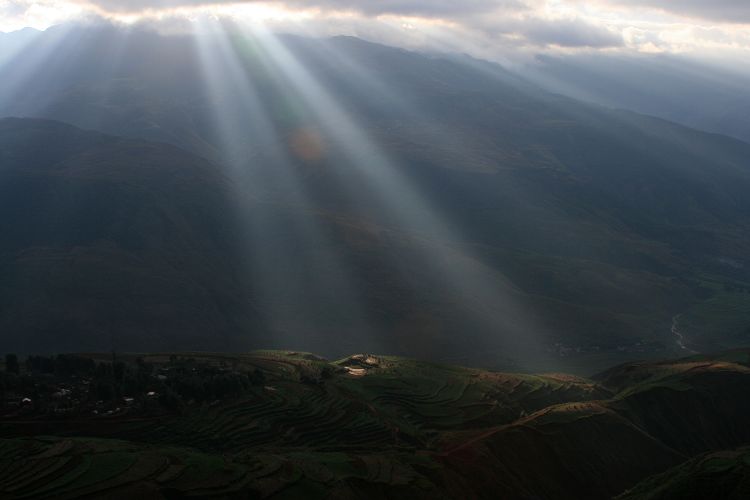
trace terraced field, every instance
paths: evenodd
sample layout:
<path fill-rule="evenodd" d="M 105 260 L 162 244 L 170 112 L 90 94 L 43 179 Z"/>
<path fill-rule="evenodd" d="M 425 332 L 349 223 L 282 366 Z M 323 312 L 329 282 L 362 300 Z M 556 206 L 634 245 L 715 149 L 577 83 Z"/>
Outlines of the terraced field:
<path fill-rule="evenodd" d="M 241 369 L 250 370 L 261 369 L 266 375 L 265 386 L 253 388 L 241 397 L 198 406 L 180 416 L 154 419 L 110 419 L 111 425 L 95 425 L 90 432 L 117 438 L 178 446 L 185 445 L 205 451 L 238 452 L 245 450 L 307 449 L 367 451 L 389 449 L 395 446 L 424 447 L 429 445 L 440 430 L 454 429 L 478 429 L 490 424 L 511 422 L 523 415 L 557 402 L 603 398 L 609 394 L 606 390 L 588 381 L 572 378 L 500 374 L 462 368 L 433 365 L 394 358 L 378 357 L 370 367 L 353 358 L 330 364 L 307 354 L 261 352 L 246 356 L 230 358 Z M 215 354 L 201 359 L 224 364 L 230 359 Z M 158 363 L 163 359 L 145 356 L 144 361 Z M 355 370 L 364 370 L 365 376 L 351 375 Z M 38 429 L 40 421 L 32 421 Z M 324 370 L 329 378 L 322 378 Z"/>
<path fill-rule="evenodd" d="M 604 498 L 616 496 L 645 478 L 681 464 L 695 454 L 750 443 L 750 431 L 745 424 L 750 415 L 750 403 L 742 396 L 750 380 L 750 352 L 738 351 L 717 356 L 660 363 L 632 363 L 604 373 L 594 381 L 561 374 L 509 374 L 432 364 L 391 357 L 359 355 L 332 363 L 307 353 L 261 351 L 239 356 L 187 354 L 194 362 L 238 373 L 262 373 L 262 381 L 234 396 L 203 402 L 189 401 L 177 411 L 136 414 L 120 413 L 53 417 L 35 414 L 6 416 L 0 427 L 0 498 L 184 498 L 390 498 L 406 496 L 420 498 L 541 498 Z M 136 363 L 169 367 L 170 355 L 140 355 Z M 675 432 L 692 432 L 692 438 L 679 440 Z M 88 355 L 100 364 L 108 357 Z M 136 364 L 134 356 L 122 358 Z"/>
<path fill-rule="evenodd" d="M 719 498 L 731 500 L 739 500 L 750 498 L 750 448 L 745 447 L 737 450 L 717 452 L 701 456 L 666 472 L 648 479 L 617 499 L 621 500 L 702 500 L 708 498 Z"/>

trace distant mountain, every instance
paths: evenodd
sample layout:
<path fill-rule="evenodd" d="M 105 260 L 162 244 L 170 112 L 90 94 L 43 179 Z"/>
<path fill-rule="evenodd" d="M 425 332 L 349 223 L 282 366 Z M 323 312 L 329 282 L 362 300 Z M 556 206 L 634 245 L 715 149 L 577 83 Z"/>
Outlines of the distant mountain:
<path fill-rule="evenodd" d="M 41 35 L 40 31 L 30 28 L 24 29 L 8 33 L 0 32 L 0 66 L 12 60 L 32 42 L 37 37 Z"/>
<path fill-rule="evenodd" d="M 465 58 L 422 55 L 345 37 L 328 40 L 253 37 L 227 27 L 227 35 L 201 39 L 103 27 L 61 26 L 39 36 L 17 58 L 0 68 L 0 114 L 51 118 L 121 136 L 171 143 L 218 164 L 240 206 L 235 229 L 245 248 L 240 264 L 251 299 L 264 320 L 265 335 L 254 329 L 246 340 L 258 346 L 292 346 L 335 356 L 358 348 L 497 367 L 523 358 L 528 367 L 561 367 L 589 371 L 622 360 L 681 351 L 678 333 L 687 349 L 704 350 L 750 343 L 750 197 L 750 144 L 633 113 L 614 111 L 544 92 L 496 65 Z"/>
<path fill-rule="evenodd" d="M 522 75 L 546 89 L 574 98 L 655 116 L 701 130 L 732 136 L 750 143 L 750 75 L 741 68 L 734 68 L 689 57 L 662 54 L 655 55 L 621 56 L 584 55 L 559 57 L 551 56 L 538 56 L 534 62 L 518 70 Z"/>

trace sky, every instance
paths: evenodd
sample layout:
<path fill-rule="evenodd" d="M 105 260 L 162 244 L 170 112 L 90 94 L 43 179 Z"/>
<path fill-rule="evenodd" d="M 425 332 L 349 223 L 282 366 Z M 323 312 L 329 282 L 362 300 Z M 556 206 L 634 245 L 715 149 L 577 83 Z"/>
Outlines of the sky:
<path fill-rule="evenodd" d="M 127 23 L 154 23 L 165 29 L 178 29 L 196 16 L 227 16 L 264 24 L 273 30 L 325 36 L 344 34 L 408 48 L 466 52 L 481 57 L 493 57 L 504 52 L 602 52 L 625 51 L 646 53 L 735 52 L 742 54 L 750 50 L 750 0 L 377 0 L 248 0 L 241 2 L 198 0 L 0 0 L 0 31 L 8 32 L 26 27 L 41 29 L 70 20 L 105 18 Z"/>

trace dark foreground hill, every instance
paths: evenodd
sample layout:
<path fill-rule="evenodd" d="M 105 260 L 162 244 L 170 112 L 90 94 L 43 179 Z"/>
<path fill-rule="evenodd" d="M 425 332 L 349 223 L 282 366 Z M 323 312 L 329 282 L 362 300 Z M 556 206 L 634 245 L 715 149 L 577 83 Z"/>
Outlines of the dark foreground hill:
<path fill-rule="evenodd" d="M 704 455 L 646 480 L 621 497 L 622 500 L 700 500 L 709 498 L 739 500 L 750 497 L 750 449 L 745 447 L 737 450 L 716 452 Z"/>
<path fill-rule="evenodd" d="M 708 493 L 711 498 L 735 498 L 746 487 L 747 467 L 743 452 L 709 453 L 750 443 L 748 384 L 750 380 L 750 351 L 656 363 L 631 363 L 589 380 L 563 374 L 519 375 L 424 363 L 393 357 L 357 355 L 333 363 L 305 353 L 264 351 L 240 355 L 181 354 L 177 355 L 73 355 L 22 359 L 20 374 L 2 373 L 4 399 L 0 424 L 0 488 L 3 498 L 181 498 L 499 498 L 598 499 L 614 497 L 630 489 L 625 498 L 687 498 L 679 492 Z"/>

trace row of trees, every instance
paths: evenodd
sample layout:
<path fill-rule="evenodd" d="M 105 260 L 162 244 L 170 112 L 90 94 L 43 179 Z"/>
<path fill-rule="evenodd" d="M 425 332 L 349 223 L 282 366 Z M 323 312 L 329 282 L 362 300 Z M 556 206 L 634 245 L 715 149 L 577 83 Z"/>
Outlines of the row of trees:
<path fill-rule="evenodd" d="M 37 356 L 30 356 L 25 359 L 25 367 L 27 372 L 38 374 L 52 374 L 65 377 L 74 375 L 89 376 L 93 374 L 97 366 L 94 360 L 80 356 L 70 355 L 58 355 L 53 357 Z M 21 367 L 18 356 L 11 353 L 5 355 L 5 372 L 13 374 L 20 375 Z"/>
<path fill-rule="evenodd" d="M 70 387 L 82 406 L 111 402 L 113 406 L 121 404 L 124 398 L 132 398 L 144 406 L 152 407 L 155 399 L 166 409 L 178 410 L 191 402 L 203 403 L 237 396 L 255 386 L 263 386 L 266 382 L 264 373 L 259 369 L 249 372 L 173 356 L 167 365 L 154 365 L 139 358 L 132 362 L 119 361 L 113 353 L 112 361 L 96 362 L 90 358 L 73 355 L 41 356 L 29 356 L 25 361 L 23 371 L 17 355 L 7 354 L 5 358 L 5 373 L 0 373 L 0 392 L 29 395 L 41 400 L 52 398 L 55 393 L 60 393 L 60 387 Z"/>
<path fill-rule="evenodd" d="M 20 367 L 17 355 L 15 354 L 6 354 L 5 359 L 5 368 L 6 372 L 16 374 L 20 374 Z"/>

